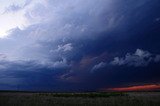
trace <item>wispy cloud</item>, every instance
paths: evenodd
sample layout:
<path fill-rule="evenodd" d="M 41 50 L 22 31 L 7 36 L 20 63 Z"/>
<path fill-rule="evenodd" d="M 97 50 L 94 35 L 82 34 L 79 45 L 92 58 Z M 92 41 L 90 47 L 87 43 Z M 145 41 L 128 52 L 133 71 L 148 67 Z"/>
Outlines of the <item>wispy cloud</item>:
<path fill-rule="evenodd" d="M 93 67 L 91 71 L 93 72 L 99 69 L 101 69 L 105 67 L 107 63 L 101 62 L 98 64 L 97 64 L 94 66 Z"/>

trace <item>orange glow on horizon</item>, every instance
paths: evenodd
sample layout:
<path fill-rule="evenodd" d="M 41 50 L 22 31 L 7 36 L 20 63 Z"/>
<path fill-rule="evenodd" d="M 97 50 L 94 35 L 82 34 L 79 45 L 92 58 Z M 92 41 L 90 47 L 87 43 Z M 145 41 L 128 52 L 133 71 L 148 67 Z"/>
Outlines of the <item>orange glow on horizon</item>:
<path fill-rule="evenodd" d="M 156 90 L 160 90 L 160 85 L 156 85 L 152 84 L 154 85 L 146 85 L 136 86 L 126 87 L 118 88 L 114 88 L 104 89 L 105 90 L 106 90 L 109 91 L 107 90 L 112 91 L 149 91 Z"/>

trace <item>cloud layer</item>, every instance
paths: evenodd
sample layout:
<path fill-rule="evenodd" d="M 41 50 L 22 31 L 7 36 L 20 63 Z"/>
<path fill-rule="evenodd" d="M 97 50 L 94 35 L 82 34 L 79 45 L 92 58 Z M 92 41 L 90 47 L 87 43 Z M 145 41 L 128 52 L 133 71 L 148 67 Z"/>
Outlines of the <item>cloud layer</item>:
<path fill-rule="evenodd" d="M 0 7 L 0 56 L 0 89 L 17 89 L 20 85 L 20 89 L 41 90 L 96 90 L 107 86 L 112 88 L 114 86 L 122 84 L 143 83 L 148 82 L 152 83 L 159 82 L 159 71 L 160 51 L 159 22 L 157 21 L 160 16 L 158 11 L 160 8 L 160 0 L 141 0 L 137 1 L 133 0 L 126 1 L 122 0 L 49 0 L 5 0 Z M 136 75 L 137 80 L 131 75 Z M 130 51 L 135 51 L 135 53 L 130 53 Z M 144 48 L 142 49 L 138 49 L 136 48 Z"/>

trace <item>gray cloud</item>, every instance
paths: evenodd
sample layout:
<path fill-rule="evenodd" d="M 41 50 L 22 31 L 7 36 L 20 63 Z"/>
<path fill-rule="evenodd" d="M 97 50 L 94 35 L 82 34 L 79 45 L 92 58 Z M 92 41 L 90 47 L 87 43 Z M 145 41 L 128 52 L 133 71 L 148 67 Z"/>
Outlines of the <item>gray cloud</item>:
<path fill-rule="evenodd" d="M 69 76 L 73 76 L 74 78 L 69 77 L 72 81 L 76 81 L 76 77 L 81 77 L 80 79 L 86 78 L 90 79 L 90 69 L 93 71 L 106 69 L 108 63 L 107 60 L 109 60 L 111 55 L 120 50 L 123 43 L 119 45 L 119 41 L 118 37 L 125 38 L 123 35 L 125 31 L 120 29 L 122 28 L 126 29 L 130 26 L 133 26 L 129 23 L 134 20 L 138 23 L 137 18 L 144 19 L 138 15 L 137 10 L 147 2 L 143 0 L 139 2 L 131 0 L 121 4 L 119 0 L 37 0 L 31 1 L 33 2 L 29 2 L 28 6 L 24 12 L 24 17 L 29 21 L 29 25 L 23 29 L 18 27 L 11 30 L 7 38 L 3 39 L 0 39 L 0 53 L 4 54 L 0 56 L 0 60 L 6 60 L 4 61 L 0 61 L 0 70 L 4 73 L 0 75 L 7 75 L 0 81 L 5 83 L 4 78 L 8 78 L 8 82 L 6 81 L 7 84 L 12 83 L 11 80 L 18 81 L 13 78 L 18 78 L 17 75 L 21 72 L 20 78 L 27 77 L 23 76 L 23 72 L 32 72 L 26 75 L 32 80 L 36 77 L 29 77 L 37 72 L 41 73 L 38 77 L 43 79 L 37 81 L 45 81 L 43 82 L 38 82 L 41 84 L 46 84 L 45 80 L 50 76 L 51 83 L 53 83 L 52 78 L 55 75 L 52 75 L 55 70 L 60 72 L 64 71 L 63 75 Z M 116 57 L 111 63 L 111 65 L 116 65 L 141 66 L 145 66 L 152 62 L 160 62 L 160 56 L 149 53 L 149 52 L 138 49 L 136 53 L 128 54 L 124 57 Z M 100 54 L 106 51 L 106 55 L 100 56 L 99 59 L 92 59 L 92 57 L 100 55 Z M 131 16 L 130 14 L 136 12 L 137 15 L 133 16 L 130 21 L 126 20 Z M 14 6 L 9 8 L 16 11 L 13 12 L 18 12 L 18 7 Z M 128 45 L 124 43 L 125 47 L 124 48 L 128 49 Z M 124 27 L 124 24 L 127 24 L 127 28 Z M 44 74 L 45 78 L 40 77 Z M 69 73 L 65 72 L 69 70 L 71 71 Z M 8 73 L 11 73 L 11 79 L 9 74 Z M 42 70 L 45 72 L 41 74 Z M 121 32 L 117 32 L 118 29 Z M 115 33 L 109 33 L 113 31 Z M 61 76 L 55 76 L 58 78 Z M 143 14 L 147 12 L 142 12 Z M 17 20 L 19 21 L 19 16 Z M 50 71 L 47 73 L 48 69 Z M 118 45 L 115 43 L 118 42 Z M 16 74 L 15 76 L 12 73 Z M 31 81 L 33 84 L 35 83 Z M 83 58 L 88 57 L 85 59 Z"/>
<path fill-rule="evenodd" d="M 159 62 L 160 60 L 160 59 L 159 55 L 157 55 L 150 53 L 150 52 L 139 49 L 137 49 L 135 53 L 132 54 L 128 53 L 124 56 L 126 57 L 115 57 L 114 60 L 109 64 L 116 65 L 120 65 L 118 66 L 125 65 L 138 67 L 141 66 L 147 66 L 149 63 L 154 62 Z"/>
<path fill-rule="evenodd" d="M 158 22 L 160 21 L 160 18 L 158 18 L 154 19 Z"/>
<path fill-rule="evenodd" d="M 8 57 L 4 54 L 1 54 L 0 52 L 0 61 L 3 60 L 4 60 Z"/>
<path fill-rule="evenodd" d="M 25 16 L 32 24 L 27 27 L 23 30 L 18 28 L 12 29 L 6 39 L 0 39 L 0 52 L 7 54 L 10 59 L 25 60 L 33 60 L 55 62 L 57 57 L 63 53 L 58 53 L 54 52 L 58 46 L 58 52 L 64 52 L 73 50 L 73 42 L 63 42 L 64 39 L 75 40 L 81 40 L 84 36 L 89 39 L 93 38 L 98 35 L 94 33 L 100 33 L 110 29 L 114 28 L 120 24 L 122 20 L 120 15 L 115 14 L 111 14 L 115 7 L 114 5 L 112 8 L 113 3 L 112 1 L 100 0 L 102 1 L 96 0 L 92 1 L 88 0 L 87 1 L 81 0 L 76 0 L 78 1 L 73 0 L 65 1 L 49 0 L 45 2 L 42 0 L 33 2 L 28 1 L 28 3 L 25 12 Z"/>
<path fill-rule="evenodd" d="M 33 5 L 33 2 L 35 1 L 31 0 L 25 0 L 20 3 L 15 1 L 14 1 L 10 3 L 10 5 L 5 8 L 4 13 L 4 14 L 7 13 L 14 12 L 18 12 L 19 11 L 27 8 L 27 6 L 32 5 Z M 40 1 L 41 1 L 42 0 L 40 0 Z"/>
<path fill-rule="evenodd" d="M 59 69 L 66 69 L 70 67 L 70 66 L 66 59 L 64 58 L 62 58 L 62 60 L 54 62 L 55 63 L 50 64 L 49 68 L 50 66 L 50 68 Z"/>
<path fill-rule="evenodd" d="M 156 57 L 154 59 L 155 62 L 159 62 L 160 60 L 160 55 L 156 55 Z"/>
<path fill-rule="evenodd" d="M 63 45 L 58 45 L 58 47 L 57 51 L 61 51 L 61 50 L 65 52 L 67 51 L 71 51 L 73 48 L 72 44 L 70 43 Z"/>
<path fill-rule="evenodd" d="M 19 11 L 17 10 L 23 9 L 19 6 L 14 4 L 12 5 L 7 8 L 6 9 L 5 13 L 13 11 L 14 12 Z"/>
<path fill-rule="evenodd" d="M 56 72 L 61 73 L 66 72 L 67 70 L 70 66 L 67 62 L 67 60 L 65 59 L 59 61 L 53 62 L 47 62 L 31 60 L 12 60 L 2 59 L 4 60 L 0 60 L 0 84 L 12 85 L 14 85 L 12 86 L 21 84 L 24 85 L 27 83 L 24 81 L 28 80 L 27 81 L 31 80 L 28 78 L 35 79 L 37 78 L 32 78 L 32 76 L 39 76 L 37 77 L 40 78 L 39 75 L 44 75 L 41 73 L 46 73 L 51 72 L 49 73 L 53 75 L 54 78 L 56 76 Z M 32 73 L 36 73 L 33 75 L 32 74 Z M 57 79 L 59 78 L 58 76 Z"/>
<path fill-rule="evenodd" d="M 99 62 L 101 63 L 97 64 L 94 66 L 93 67 L 91 71 L 93 72 L 97 70 L 105 67 L 107 63 L 103 62 Z"/>

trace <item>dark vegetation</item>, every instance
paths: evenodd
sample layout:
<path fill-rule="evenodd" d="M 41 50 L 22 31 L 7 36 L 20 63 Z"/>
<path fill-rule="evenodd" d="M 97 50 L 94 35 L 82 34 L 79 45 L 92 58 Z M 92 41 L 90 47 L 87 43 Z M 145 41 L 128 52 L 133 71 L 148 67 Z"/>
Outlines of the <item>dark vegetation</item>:
<path fill-rule="evenodd" d="M 4 91 L 6 92 L 0 92 L 0 106 L 160 106 L 160 92 L 122 92 L 124 93 L 118 92 L 110 92 L 108 93 L 104 92 L 100 92 L 82 93 L 41 93 L 23 92 L 10 92 Z"/>

